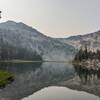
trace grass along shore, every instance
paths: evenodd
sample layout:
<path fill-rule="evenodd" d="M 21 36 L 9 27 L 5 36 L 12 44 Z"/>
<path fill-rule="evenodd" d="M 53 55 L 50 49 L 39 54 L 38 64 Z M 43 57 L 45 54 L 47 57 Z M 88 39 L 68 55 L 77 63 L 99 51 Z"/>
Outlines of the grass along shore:
<path fill-rule="evenodd" d="M 6 85 L 11 83 L 14 79 L 14 75 L 12 73 L 5 71 L 0 70 L 0 88 L 2 88 L 6 86 Z"/>

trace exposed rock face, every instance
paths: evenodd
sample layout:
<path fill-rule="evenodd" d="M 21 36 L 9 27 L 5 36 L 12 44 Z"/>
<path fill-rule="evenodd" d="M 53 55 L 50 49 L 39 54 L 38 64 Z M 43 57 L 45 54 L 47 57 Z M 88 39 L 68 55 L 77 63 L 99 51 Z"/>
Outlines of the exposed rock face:
<path fill-rule="evenodd" d="M 98 47 L 100 50 L 100 31 L 98 31 L 96 32 L 84 35 L 70 36 L 72 37 L 66 38 L 61 38 L 57 40 L 59 40 L 70 45 L 71 45 L 77 49 L 78 47 L 78 49 L 82 46 L 87 45 L 90 49 L 94 50 L 92 49 L 96 50 Z"/>
<path fill-rule="evenodd" d="M 54 38 L 51 38 L 44 35 L 31 27 L 28 26 L 23 23 L 17 23 L 12 21 L 8 21 L 4 23 L 1 23 L 0 26 L 0 48 L 2 48 L 2 44 L 8 52 L 8 48 L 14 48 L 13 52 L 14 51 L 17 51 L 13 53 L 16 54 L 17 52 L 21 52 L 22 51 L 26 52 L 25 58 L 27 58 L 28 55 L 29 57 L 29 58 L 35 54 L 33 53 L 36 53 L 41 56 L 42 56 L 43 60 L 58 61 L 66 61 L 68 59 L 72 58 L 73 54 L 75 54 L 75 48 L 72 46 L 68 44 L 64 43 L 63 43 L 59 41 Z"/>

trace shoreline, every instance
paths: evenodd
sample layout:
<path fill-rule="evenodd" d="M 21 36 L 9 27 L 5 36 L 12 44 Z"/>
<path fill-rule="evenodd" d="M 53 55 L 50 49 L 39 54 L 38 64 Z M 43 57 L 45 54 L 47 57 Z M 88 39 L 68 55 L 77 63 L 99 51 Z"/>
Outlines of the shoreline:
<path fill-rule="evenodd" d="M 73 64 L 78 65 L 82 68 L 89 70 L 98 70 L 96 71 L 100 70 L 100 61 L 97 59 L 92 59 L 94 60 L 89 60 L 77 61 L 73 61 Z"/>
<path fill-rule="evenodd" d="M 14 81 L 14 75 L 11 73 L 7 71 L 1 70 L 0 71 L 0 89 L 5 87 L 7 85 Z"/>
<path fill-rule="evenodd" d="M 48 61 L 46 60 L 42 61 L 38 61 L 26 60 L 1 60 L 0 63 L 38 63 L 47 62 L 51 62 L 64 63 L 71 63 L 68 61 Z"/>

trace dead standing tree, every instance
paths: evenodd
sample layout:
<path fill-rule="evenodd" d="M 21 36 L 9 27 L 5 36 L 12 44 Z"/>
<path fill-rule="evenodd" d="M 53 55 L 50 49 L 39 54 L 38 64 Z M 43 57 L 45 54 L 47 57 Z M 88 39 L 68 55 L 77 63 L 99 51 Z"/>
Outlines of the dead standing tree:
<path fill-rule="evenodd" d="M 0 11 L 0 18 L 1 20 L 1 15 L 2 11 Z"/>

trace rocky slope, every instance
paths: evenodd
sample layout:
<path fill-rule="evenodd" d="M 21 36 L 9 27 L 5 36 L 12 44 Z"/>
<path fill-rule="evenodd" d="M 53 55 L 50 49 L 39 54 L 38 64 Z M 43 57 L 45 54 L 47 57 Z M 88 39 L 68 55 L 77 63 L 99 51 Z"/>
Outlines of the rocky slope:
<path fill-rule="evenodd" d="M 4 51 L 4 55 L 6 51 L 8 55 L 9 53 L 10 55 L 14 54 L 14 56 L 18 56 L 17 59 L 20 59 L 20 55 L 24 55 L 24 58 L 29 59 L 31 59 L 34 54 L 36 54 L 40 55 L 43 59 L 43 60 L 58 61 L 66 61 L 68 59 L 72 58 L 72 57 L 75 53 L 75 48 L 72 46 L 66 43 L 63 43 L 58 40 L 57 39 L 48 37 L 39 32 L 31 27 L 28 26 L 23 23 L 17 23 L 13 21 L 6 21 L 8 22 L 0 23 L 0 52 Z M 0 53 L 0 57 L 2 54 L 3 53 Z M 3 50 L 2 49 L 3 47 Z M 6 58 L 6 55 L 5 56 Z"/>
<path fill-rule="evenodd" d="M 95 49 L 93 50 L 100 49 L 100 31 L 98 31 L 96 32 L 84 35 L 70 36 L 72 37 L 67 38 L 63 38 L 57 39 L 60 41 L 64 43 L 66 43 L 70 45 L 71 45 L 77 49 L 78 47 L 78 49 L 82 46 L 86 45 L 91 49 Z"/>

